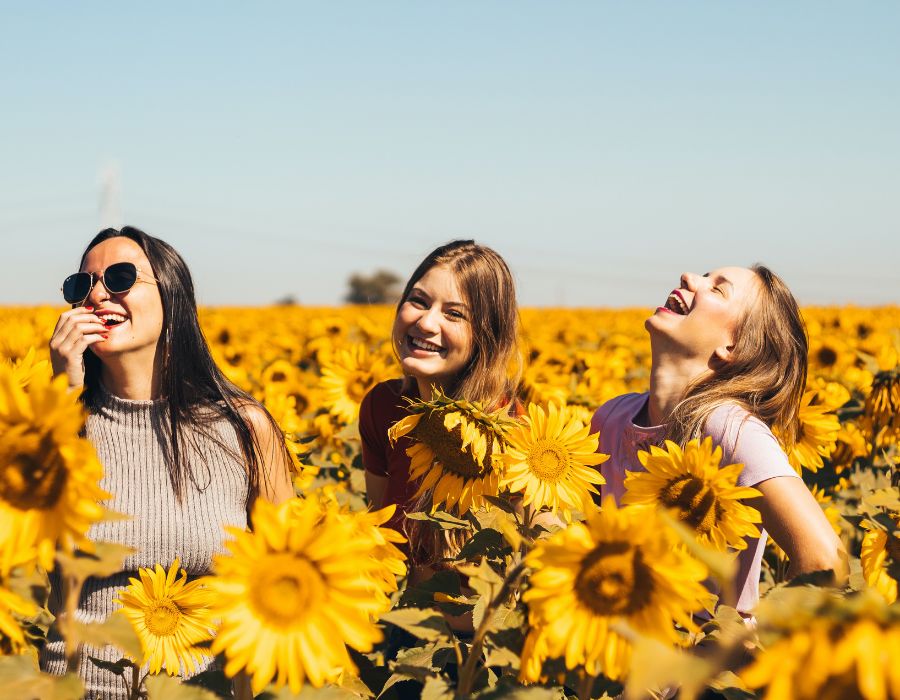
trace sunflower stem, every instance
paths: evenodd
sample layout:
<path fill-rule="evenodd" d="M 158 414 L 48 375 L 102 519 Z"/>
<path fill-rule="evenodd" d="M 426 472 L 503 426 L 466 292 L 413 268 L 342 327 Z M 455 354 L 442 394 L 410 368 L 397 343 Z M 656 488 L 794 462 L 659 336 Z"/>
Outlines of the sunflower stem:
<path fill-rule="evenodd" d="M 487 606 L 480 624 L 475 633 L 469 653 L 459 672 L 456 694 L 456 698 L 460 700 L 469 698 L 479 668 L 485 637 L 490 632 L 494 612 L 497 608 L 507 597 L 522 575 L 525 569 L 525 563 L 520 561 L 507 575 L 497 593 Z"/>
<path fill-rule="evenodd" d="M 140 700 L 140 689 L 142 684 L 142 680 L 140 677 L 140 667 L 136 664 L 132 663 L 131 668 L 132 672 L 131 687 L 129 695 L 129 700 Z"/>
<path fill-rule="evenodd" d="M 75 620 L 75 615 L 78 605 L 82 581 L 77 577 L 63 573 L 61 579 L 63 583 L 65 615 L 60 625 L 61 632 L 65 639 L 66 661 L 67 673 L 77 674 L 80 666 L 80 656 L 81 643 L 76 641 L 73 627 Z"/>

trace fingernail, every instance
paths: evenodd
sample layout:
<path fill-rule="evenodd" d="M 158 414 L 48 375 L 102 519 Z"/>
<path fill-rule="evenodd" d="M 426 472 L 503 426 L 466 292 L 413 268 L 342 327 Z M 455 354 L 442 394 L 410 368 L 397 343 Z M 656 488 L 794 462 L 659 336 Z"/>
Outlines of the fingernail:
<path fill-rule="evenodd" d="M 82 308 L 84 308 L 89 311 L 93 311 L 94 307 L 92 306 L 86 306 Z"/>

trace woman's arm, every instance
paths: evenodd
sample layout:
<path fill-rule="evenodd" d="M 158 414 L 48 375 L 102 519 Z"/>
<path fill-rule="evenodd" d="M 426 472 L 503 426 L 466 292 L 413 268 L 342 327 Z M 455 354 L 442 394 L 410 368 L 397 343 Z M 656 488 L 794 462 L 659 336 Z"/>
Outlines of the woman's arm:
<path fill-rule="evenodd" d="M 282 503 L 295 495 L 290 474 L 291 468 L 290 459 L 284 448 L 283 436 L 274 424 L 265 410 L 258 406 L 248 405 L 241 409 L 253 433 L 257 449 L 257 458 L 260 471 L 259 478 L 260 491 L 259 496 L 275 504 Z"/>
<path fill-rule="evenodd" d="M 389 481 L 389 477 L 378 475 L 366 469 L 365 472 L 366 495 L 370 507 L 375 510 L 382 508 L 386 505 L 385 500 Z"/>
<path fill-rule="evenodd" d="M 760 511 L 763 526 L 789 557 L 788 577 L 792 578 L 800 574 L 826 570 L 834 571 L 836 585 L 844 585 L 849 575 L 847 554 L 842 542 L 834 532 L 823 511 L 802 480 L 794 477 L 775 477 L 754 485 L 764 496 L 749 500 L 746 503 Z"/>

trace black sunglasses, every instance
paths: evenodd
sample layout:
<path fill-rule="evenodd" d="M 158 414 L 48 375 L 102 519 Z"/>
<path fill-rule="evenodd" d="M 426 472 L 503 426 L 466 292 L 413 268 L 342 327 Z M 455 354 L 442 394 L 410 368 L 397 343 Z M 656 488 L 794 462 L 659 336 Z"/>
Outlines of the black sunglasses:
<path fill-rule="evenodd" d="M 68 304 L 80 304 L 88 297 L 97 280 L 101 279 L 108 293 L 121 294 L 130 290 L 138 280 L 139 273 L 150 280 L 157 282 L 155 278 L 146 275 L 132 262 L 120 262 L 109 266 L 101 275 L 85 272 L 78 272 L 66 278 L 63 283 L 62 288 L 63 296 Z"/>

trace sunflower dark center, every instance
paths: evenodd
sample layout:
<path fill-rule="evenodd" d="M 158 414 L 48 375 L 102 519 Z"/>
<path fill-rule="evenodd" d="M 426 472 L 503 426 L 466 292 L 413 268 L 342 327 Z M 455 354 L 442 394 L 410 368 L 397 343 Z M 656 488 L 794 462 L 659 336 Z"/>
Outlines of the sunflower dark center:
<path fill-rule="evenodd" d="M 3 460 L 5 464 L 0 469 L 0 498 L 19 510 L 40 509 L 50 509 L 57 503 L 67 482 L 68 472 L 65 463 L 51 436 L 45 436 L 38 442 L 36 450 L 29 449 L 23 444 L 21 451 L 15 450 Z"/>
<path fill-rule="evenodd" d="M 596 615 L 630 615 L 642 609 L 651 602 L 653 591 L 653 573 L 644 561 L 641 551 L 627 541 L 602 542 L 584 558 L 575 581 L 575 589 L 578 599 Z"/>
<path fill-rule="evenodd" d="M 721 517 L 721 507 L 714 492 L 704 480 L 688 475 L 683 475 L 671 480 L 660 492 L 660 500 L 666 507 L 678 509 L 681 519 L 701 534 L 706 534 L 714 527 Z"/>
<path fill-rule="evenodd" d="M 355 371 L 350 376 L 346 384 L 346 392 L 351 399 L 357 402 L 361 402 L 373 385 L 373 378 L 369 372 Z"/>
<path fill-rule="evenodd" d="M 838 361 L 838 353 L 833 349 L 827 346 L 822 346 L 818 351 L 816 355 L 819 364 L 825 367 L 831 367 Z"/>
<path fill-rule="evenodd" d="M 539 439 L 532 446 L 527 456 L 527 462 L 531 471 L 541 480 L 554 482 L 559 481 L 567 472 L 569 465 L 569 453 L 562 444 L 555 440 Z"/>
<path fill-rule="evenodd" d="M 469 448 L 462 450 L 462 431 L 459 425 L 448 431 L 443 424 L 443 414 L 436 411 L 423 415 L 413 432 L 413 436 L 428 446 L 434 453 L 436 459 L 444 469 L 466 479 L 475 479 L 485 475 L 491 471 L 491 459 L 493 443 L 493 434 L 487 433 L 487 447 L 483 465 L 479 465 Z"/>

